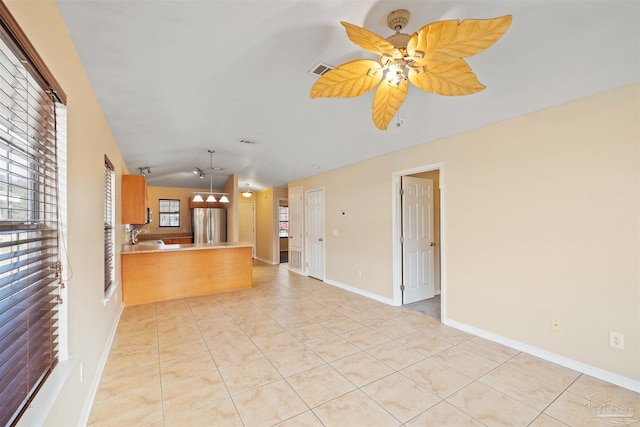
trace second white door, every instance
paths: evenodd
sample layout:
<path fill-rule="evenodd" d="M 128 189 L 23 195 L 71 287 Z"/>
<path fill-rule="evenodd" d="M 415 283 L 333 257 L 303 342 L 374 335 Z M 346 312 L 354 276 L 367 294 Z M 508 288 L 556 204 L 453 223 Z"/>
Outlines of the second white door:
<path fill-rule="evenodd" d="M 404 304 L 434 297 L 434 246 L 433 195 L 433 181 L 430 179 L 402 176 L 402 237 L 403 275 L 402 279 L 403 289 L 403 300 Z"/>
<path fill-rule="evenodd" d="M 307 274 L 311 277 L 324 281 L 324 248 L 324 189 L 311 190 L 306 193 L 307 231 Z"/>

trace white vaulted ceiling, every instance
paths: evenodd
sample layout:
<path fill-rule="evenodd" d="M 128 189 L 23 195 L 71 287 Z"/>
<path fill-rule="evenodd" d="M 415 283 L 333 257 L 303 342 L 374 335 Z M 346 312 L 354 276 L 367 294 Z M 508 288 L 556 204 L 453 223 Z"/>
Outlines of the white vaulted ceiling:
<path fill-rule="evenodd" d="M 640 0 L 564 0 L 474 1 L 318 0 L 205 0 L 193 1 L 127 0 L 56 0 L 130 173 L 137 173 L 139 167 L 148 166 L 153 173 L 148 177 L 149 185 L 209 188 L 209 179 L 200 180 L 191 172 L 196 165 L 209 173 L 209 149 L 214 149 L 213 164 L 225 170 L 214 173 L 214 187 L 219 189 L 231 173 L 238 174 L 241 187 L 246 181 L 255 189 L 285 185 L 290 181 L 508 119 L 639 81 L 640 75 Z M 310 99 L 309 92 L 317 77 L 308 72 L 319 62 L 335 66 L 353 59 L 376 58 L 350 42 L 339 21 L 347 21 L 385 37 L 393 34 L 386 26 L 386 14 L 401 7 L 410 10 L 412 16 L 404 32 L 413 33 L 426 23 L 446 19 L 487 18 L 513 14 L 512 26 L 497 44 L 467 60 L 486 89 L 478 94 L 460 97 L 442 97 L 411 88 L 401 111 L 403 123 L 397 128 L 395 118 L 387 131 L 379 131 L 371 121 L 372 92 L 353 99 Z M 238 142 L 243 139 L 256 142 L 252 146 Z"/>

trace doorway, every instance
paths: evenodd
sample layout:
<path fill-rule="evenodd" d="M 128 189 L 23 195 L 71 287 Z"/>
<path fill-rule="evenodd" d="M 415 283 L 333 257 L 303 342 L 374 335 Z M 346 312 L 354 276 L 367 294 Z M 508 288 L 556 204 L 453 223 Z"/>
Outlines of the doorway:
<path fill-rule="evenodd" d="M 392 202 L 394 207 L 393 224 L 394 243 L 393 248 L 393 276 L 394 280 L 393 295 L 394 304 L 403 306 L 443 319 L 445 315 L 444 310 L 444 284 L 441 266 L 443 253 L 442 222 L 443 164 L 434 164 L 409 170 L 398 171 L 393 174 L 395 189 Z"/>
<path fill-rule="evenodd" d="M 289 247 L 289 212 L 288 199 L 278 198 L 278 237 L 277 237 L 279 244 L 278 249 L 279 257 L 279 261 L 281 264 L 288 263 Z"/>

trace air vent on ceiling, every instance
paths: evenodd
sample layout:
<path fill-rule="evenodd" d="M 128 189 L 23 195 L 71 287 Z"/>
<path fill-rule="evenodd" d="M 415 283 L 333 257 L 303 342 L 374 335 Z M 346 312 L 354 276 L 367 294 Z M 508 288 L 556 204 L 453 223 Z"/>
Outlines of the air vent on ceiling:
<path fill-rule="evenodd" d="M 245 139 L 240 139 L 239 142 L 245 144 L 250 144 L 248 145 L 256 144 L 256 142 L 254 141 L 249 140 Z"/>
<path fill-rule="evenodd" d="M 319 63 L 309 72 L 312 74 L 316 75 L 321 76 L 326 73 L 326 72 L 336 68 L 325 64 Z"/>

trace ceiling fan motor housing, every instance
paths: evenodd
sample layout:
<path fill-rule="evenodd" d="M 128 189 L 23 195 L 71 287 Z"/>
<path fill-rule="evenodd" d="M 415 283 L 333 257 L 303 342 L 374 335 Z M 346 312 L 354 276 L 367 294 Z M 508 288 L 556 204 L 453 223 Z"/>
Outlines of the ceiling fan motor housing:
<path fill-rule="evenodd" d="M 409 20 L 410 16 L 410 12 L 405 9 L 398 9 L 389 13 L 387 17 L 387 24 L 389 28 L 396 32 L 400 32 L 407 24 Z"/>
<path fill-rule="evenodd" d="M 396 32 L 394 34 L 386 39 L 390 42 L 397 48 L 405 49 L 409 40 L 412 37 L 408 34 L 399 32 L 407 25 L 411 13 L 405 9 L 398 9 L 398 10 L 391 11 L 387 17 L 387 23 L 389 28 Z"/>

